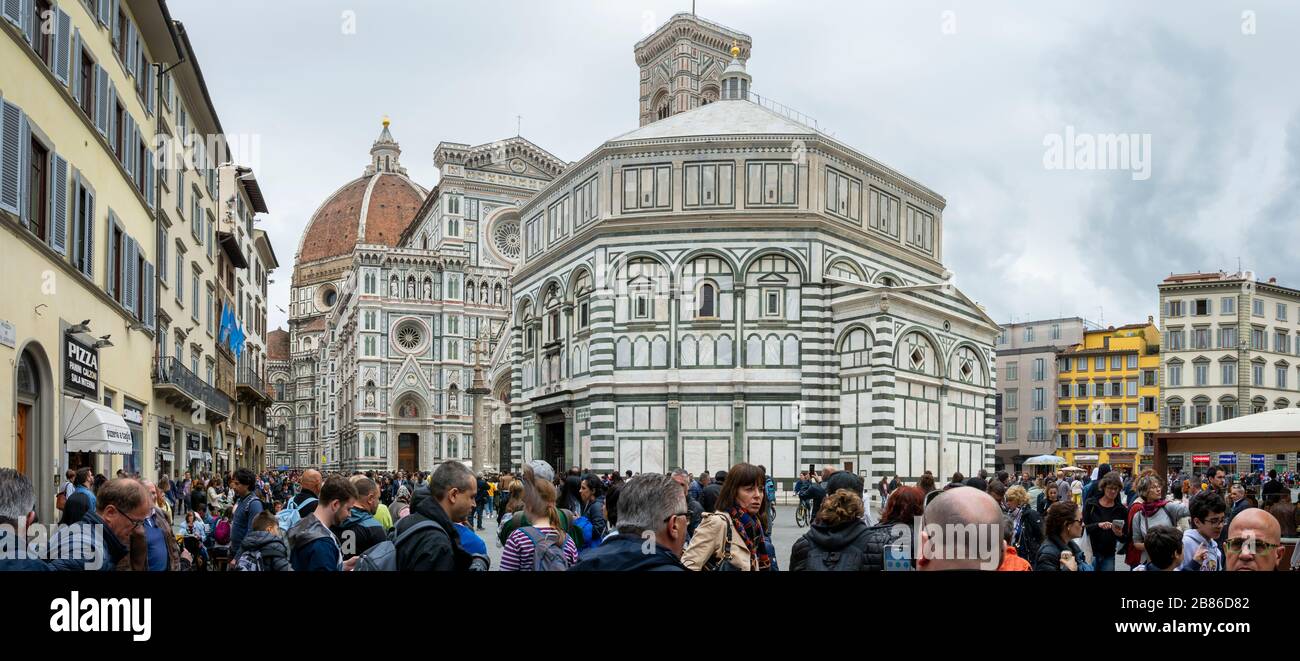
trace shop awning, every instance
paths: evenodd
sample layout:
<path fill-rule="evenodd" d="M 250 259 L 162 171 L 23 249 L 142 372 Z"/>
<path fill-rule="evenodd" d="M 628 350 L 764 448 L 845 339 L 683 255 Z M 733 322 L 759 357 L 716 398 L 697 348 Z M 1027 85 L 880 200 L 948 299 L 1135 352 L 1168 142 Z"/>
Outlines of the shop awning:
<path fill-rule="evenodd" d="M 122 416 L 108 407 L 87 400 L 65 396 L 62 414 L 62 435 L 66 452 L 87 452 L 128 455 L 134 453 L 131 432 Z"/>
<path fill-rule="evenodd" d="M 169 462 L 174 462 L 174 456 L 173 452 L 169 451 L 159 451 L 159 454 L 162 459 Z"/>

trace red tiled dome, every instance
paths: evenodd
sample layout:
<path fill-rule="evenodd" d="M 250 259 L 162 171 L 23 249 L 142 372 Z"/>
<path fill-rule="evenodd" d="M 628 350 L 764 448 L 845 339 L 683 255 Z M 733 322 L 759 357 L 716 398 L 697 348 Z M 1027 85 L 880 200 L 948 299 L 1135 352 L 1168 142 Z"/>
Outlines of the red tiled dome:
<path fill-rule="evenodd" d="M 359 242 L 395 246 L 402 232 L 413 219 L 425 196 L 424 191 L 404 175 L 391 172 L 378 172 L 348 182 L 327 199 L 315 213 L 304 231 L 298 254 L 298 263 L 306 263 L 349 254 Z"/>

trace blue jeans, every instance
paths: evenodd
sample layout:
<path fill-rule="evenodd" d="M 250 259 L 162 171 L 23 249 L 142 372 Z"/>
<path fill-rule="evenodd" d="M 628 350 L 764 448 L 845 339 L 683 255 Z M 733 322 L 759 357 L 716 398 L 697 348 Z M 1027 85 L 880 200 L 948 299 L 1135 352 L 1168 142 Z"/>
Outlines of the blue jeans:
<path fill-rule="evenodd" d="M 1107 557 L 1102 557 L 1094 556 L 1094 571 L 1103 572 L 1115 571 L 1115 556 L 1113 555 Z"/>

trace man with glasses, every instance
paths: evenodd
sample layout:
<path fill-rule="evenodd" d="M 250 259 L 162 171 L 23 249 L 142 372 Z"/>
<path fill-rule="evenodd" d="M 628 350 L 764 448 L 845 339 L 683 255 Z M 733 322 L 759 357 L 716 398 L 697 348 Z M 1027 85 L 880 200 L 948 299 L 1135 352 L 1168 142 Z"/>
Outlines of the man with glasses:
<path fill-rule="evenodd" d="M 1258 508 L 1248 508 L 1233 518 L 1225 546 L 1227 571 L 1275 571 L 1283 552 L 1281 541 L 1281 527 L 1276 518 L 1266 511 Z"/>
<path fill-rule="evenodd" d="M 1226 517 L 1227 506 L 1222 496 L 1211 490 L 1201 492 L 1193 497 L 1189 509 L 1190 528 L 1183 534 L 1183 558 L 1194 560 L 1190 568 L 1200 571 L 1222 571 L 1225 567 L 1223 552 L 1218 542 Z"/>
<path fill-rule="evenodd" d="M 617 534 L 583 555 L 581 560 L 569 571 L 687 571 L 679 559 L 686 542 L 690 513 L 687 507 L 685 489 L 671 477 L 655 473 L 642 473 L 629 480 L 620 488 L 617 505 Z"/>
<path fill-rule="evenodd" d="M 97 509 L 88 513 L 77 523 L 58 530 L 50 540 L 49 547 L 58 551 L 51 559 L 52 568 L 68 571 L 89 570 L 109 571 L 115 569 L 119 561 L 130 554 L 131 538 L 152 515 L 154 505 L 145 486 L 132 478 L 117 478 L 103 484 L 97 494 Z M 145 568 L 146 558 L 142 557 L 138 568 Z"/>

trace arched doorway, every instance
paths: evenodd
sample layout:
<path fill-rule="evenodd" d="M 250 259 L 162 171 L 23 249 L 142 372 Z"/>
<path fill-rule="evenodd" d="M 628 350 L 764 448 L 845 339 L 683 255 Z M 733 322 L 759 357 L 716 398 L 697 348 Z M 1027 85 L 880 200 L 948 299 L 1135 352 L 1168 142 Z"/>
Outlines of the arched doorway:
<path fill-rule="evenodd" d="M 22 349 L 15 370 L 15 454 L 12 465 L 31 480 L 37 496 L 36 509 L 41 521 L 52 521 L 55 513 L 54 503 L 55 475 L 59 469 L 55 468 L 55 440 L 53 380 L 46 354 L 38 344 L 32 343 Z"/>

